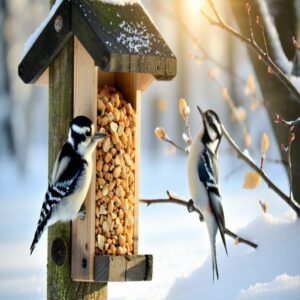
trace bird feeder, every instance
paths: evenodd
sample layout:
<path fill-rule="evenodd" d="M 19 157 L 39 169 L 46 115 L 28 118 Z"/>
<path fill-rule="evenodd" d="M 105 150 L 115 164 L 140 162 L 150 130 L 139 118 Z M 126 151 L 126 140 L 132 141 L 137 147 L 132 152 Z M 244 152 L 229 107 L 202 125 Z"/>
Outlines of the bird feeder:
<path fill-rule="evenodd" d="M 73 39 L 73 116 L 84 115 L 90 118 L 99 130 L 107 133 L 108 137 L 98 146 L 95 156 L 95 168 L 91 186 L 85 201 L 86 215 L 83 221 L 79 218 L 72 222 L 71 278 L 75 281 L 101 282 L 116 281 L 131 281 L 152 280 L 152 255 L 138 255 L 139 167 L 141 100 L 141 92 L 145 90 L 154 78 L 160 80 L 171 80 L 176 74 L 176 59 L 140 3 L 120 5 L 88 0 L 63 0 L 56 3 L 44 25 L 33 40 L 19 66 L 19 75 L 25 83 L 48 83 L 48 69 L 68 42 Z M 64 243 L 56 241 L 52 246 L 52 253 Z M 54 81 L 62 79 L 54 77 Z M 58 251 L 62 255 L 63 251 Z"/>

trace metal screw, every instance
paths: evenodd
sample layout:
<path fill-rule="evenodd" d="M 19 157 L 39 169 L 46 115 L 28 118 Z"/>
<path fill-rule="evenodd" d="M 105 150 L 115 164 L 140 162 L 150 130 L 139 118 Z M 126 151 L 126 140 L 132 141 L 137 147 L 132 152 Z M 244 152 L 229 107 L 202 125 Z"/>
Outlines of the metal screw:
<path fill-rule="evenodd" d="M 61 15 L 60 15 L 56 16 L 56 17 L 54 21 L 54 27 L 56 32 L 60 32 L 63 26 L 63 19 Z"/>
<path fill-rule="evenodd" d="M 84 267 L 84 269 L 87 268 L 87 260 L 88 259 L 84 258 L 83 257 L 81 265 L 83 269 Z"/>

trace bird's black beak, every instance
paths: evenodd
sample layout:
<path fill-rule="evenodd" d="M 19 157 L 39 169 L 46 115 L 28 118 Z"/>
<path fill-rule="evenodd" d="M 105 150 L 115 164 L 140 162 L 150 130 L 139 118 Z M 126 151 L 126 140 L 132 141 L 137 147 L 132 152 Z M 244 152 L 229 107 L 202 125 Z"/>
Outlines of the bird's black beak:
<path fill-rule="evenodd" d="M 200 113 L 202 118 L 203 118 L 204 121 L 205 117 L 205 114 L 199 106 L 197 106 L 197 108 L 199 112 Z"/>
<path fill-rule="evenodd" d="M 96 132 L 94 136 L 92 138 L 93 141 L 96 141 L 97 139 L 97 141 L 107 136 L 107 134 L 98 132 Z"/>

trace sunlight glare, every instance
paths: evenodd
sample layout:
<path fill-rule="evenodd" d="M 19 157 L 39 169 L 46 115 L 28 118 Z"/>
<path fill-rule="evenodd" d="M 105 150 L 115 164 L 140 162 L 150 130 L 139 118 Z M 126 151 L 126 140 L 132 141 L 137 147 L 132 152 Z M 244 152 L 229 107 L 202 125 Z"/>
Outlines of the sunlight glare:
<path fill-rule="evenodd" d="M 199 12 L 203 5 L 204 0 L 188 0 L 187 2 L 191 9 L 196 10 L 198 12 Z"/>

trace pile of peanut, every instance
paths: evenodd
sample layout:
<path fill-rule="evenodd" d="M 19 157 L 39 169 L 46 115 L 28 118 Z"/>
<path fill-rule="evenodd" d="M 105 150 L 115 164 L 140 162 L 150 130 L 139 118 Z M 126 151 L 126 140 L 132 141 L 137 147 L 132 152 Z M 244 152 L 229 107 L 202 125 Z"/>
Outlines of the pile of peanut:
<path fill-rule="evenodd" d="M 135 145 L 136 123 L 136 114 L 130 103 L 125 101 L 124 96 L 113 87 L 105 86 L 99 90 L 97 101 L 97 119 L 98 131 L 107 133 L 107 137 L 98 146 L 96 153 L 96 204 L 95 215 L 96 213 L 95 231 L 96 235 L 95 240 L 96 249 L 95 250 L 96 255 L 132 255 L 134 250 L 133 245 L 134 223 L 135 189 Z"/>

